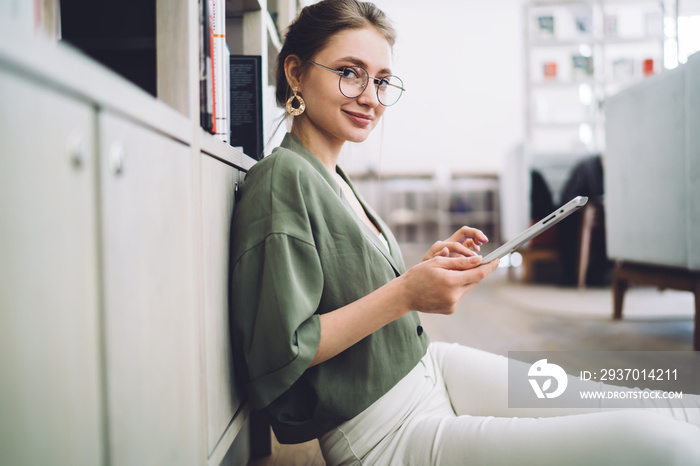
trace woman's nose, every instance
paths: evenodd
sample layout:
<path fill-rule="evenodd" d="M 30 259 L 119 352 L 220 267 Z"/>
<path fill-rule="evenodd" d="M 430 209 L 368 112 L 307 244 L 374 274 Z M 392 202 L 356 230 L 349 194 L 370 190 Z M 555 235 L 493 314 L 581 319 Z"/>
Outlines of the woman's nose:
<path fill-rule="evenodd" d="M 369 106 L 373 108 L 380 105 L 377 94 L 376 90 L 376 85 L 370 80 L 365 88 L 363 93 L 357 97 L 357 101 L 362 105 Z"/>

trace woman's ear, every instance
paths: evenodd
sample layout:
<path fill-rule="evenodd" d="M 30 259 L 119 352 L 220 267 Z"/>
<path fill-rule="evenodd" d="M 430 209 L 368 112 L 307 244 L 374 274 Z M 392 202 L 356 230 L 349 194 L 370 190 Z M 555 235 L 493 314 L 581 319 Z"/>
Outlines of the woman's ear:
<path fill-rule="evenodd" d="M 287 81 L 289 86 L 292 90 L 300 88 L 301 76 L 303 69 L 301 60 L 298 56 L 294 55 L 290 55 L 285 58 L 284 64 L 284 68 Z"/>

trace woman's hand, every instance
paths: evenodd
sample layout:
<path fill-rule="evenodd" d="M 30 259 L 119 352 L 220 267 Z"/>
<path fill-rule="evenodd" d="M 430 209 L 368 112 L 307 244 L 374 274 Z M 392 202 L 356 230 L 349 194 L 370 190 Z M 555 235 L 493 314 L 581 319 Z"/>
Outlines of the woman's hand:
<path fill-rule="evenodd" d="M 465 295 L 498 266 L 498 259 L 480 266 L 482 257 L 478 255 L 451 257 L 439 253 L 434 257 L 424 261 L 412 268 L 399 278 L 404 281 L 405 298 L 409 309 L 430 313 L 451 314 L 455 312 L 457 305 Z"/>
<path fill-rule="evenodd" d="M 453 314 L 460 300 L 486 276 L 498 266 L 498 260 L 480 266 L 482 257 L 467 248 L 467 244 L 477 246 L 488 240 L 479 230 L 464 227 L 442 245 L 434 246 L 435 250 L 431 257 L 415 266 L 402 275 L 360 299 L 343 307 L 320 316 L 321 337 L 316 354 L 310 366 L 320 363 L 336 355 L 385 325 L 413 310 L 432 313 Z"/>
<path fill-rule="evenodd" d="M 462 257 L 462 256 L 471 257 L 478 255 L 475 251 L 480 251 L 480 246 L 489 241 L 484 233 L 477 229 L 464 226 L 456 231 L 451 237 L 444 241 L 438 241 L 434 243 L 424 257 L 423 262 L 437 256 Z"/>

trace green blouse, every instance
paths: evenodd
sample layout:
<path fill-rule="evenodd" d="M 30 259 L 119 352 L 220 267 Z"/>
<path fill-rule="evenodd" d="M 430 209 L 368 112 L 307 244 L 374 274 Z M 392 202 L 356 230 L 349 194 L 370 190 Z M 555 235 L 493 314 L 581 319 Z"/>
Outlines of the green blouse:
<path fill-rule="evenodd" d="M 429 342 L 416 312 L 412 312 L 380 329 L 326 362 L 307 368 L 315 355 L 320 338 L 320 315 L 356 301 L 403 273 L 405 268 L 397 242 L 384 222 L 360 199 L 369 217 L 382 232 L 389 243 L 389 252 L 377 235 L 358 218 L 328 170 L 295 136 L 288 134 L 272 154 L 251 168 L 241 188 L 241 198 L 235 207 L 232 225 L 230 307 L 236 364 L 243 364 L 247 393 L 254 409 L 265 409 L 277 437 L 282 443 L 298 443 L 318 437 L 361 412 L 390 389 L 415 366 L 426 351 Z M 338 173 L 350 182 L 339 168 Z"/>

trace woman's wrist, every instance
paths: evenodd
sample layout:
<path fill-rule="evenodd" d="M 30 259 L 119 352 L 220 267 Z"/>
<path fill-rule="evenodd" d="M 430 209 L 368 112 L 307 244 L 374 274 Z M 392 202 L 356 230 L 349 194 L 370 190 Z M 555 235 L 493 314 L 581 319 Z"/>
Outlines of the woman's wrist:
<path fill-rule="evenodd" d="M 397 319 L 402 317 L 414 309 L 413 301 L 411 296 L 411 292 L 405 273 L 387 284 L 387 287 L 391 287 L 390 293 L 392 297 L 391 301 L 393 310 Z"/>

